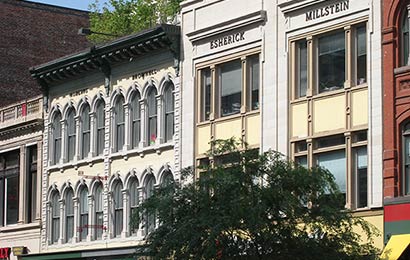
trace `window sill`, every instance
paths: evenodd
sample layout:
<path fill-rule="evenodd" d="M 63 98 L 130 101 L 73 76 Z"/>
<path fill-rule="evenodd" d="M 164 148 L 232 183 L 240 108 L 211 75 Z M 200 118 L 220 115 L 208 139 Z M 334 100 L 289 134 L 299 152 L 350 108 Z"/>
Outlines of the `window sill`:
<path fill-rule="evenodd" d="M 126 150 L 125 150 L 118 152 L 112 153 L 107 157 L 110 159 L 120 158 L 121 157 L 126 160 L 131 156 L 138 155 L 143 158 L 145 154 L 155 153 L 160 154 L 164 151 L 172 149 L 174 146 L 174 142 L 172 141 L 170 142 L 164 143 L 156 145 L 148 146 L 141 148 Z"/>
<path fill-rule="evenodd" d="M 239 113 L 232 115 L 221 117 L 216 118 L 212 120 L 210 120 L 199 122 L 198 121 L 197 126 L 207 125 L 211 123 L 212 122 L 220 122 L 227 121 L 242 117 L 243 116 L 249 116 L 256 115 L 260 113 L 259 109 L 255 110 L 254 110 L 243 113 Z"/>
<path fill-rule="evenodd" d="M 0 229 L 0 233 L 14 232 L 19 231 L 27 230 L 31 229 L 40 228 L 41 226 L 39 222 L 34 222 L 36 223 L 20 224 L 16 224 L 8 226 L 2 227 Z"/>
<path fill-rule="evenodd" d="M 394 75 L 396 75 L 408 73 L 410 72 L 410 65 L 404 65 L 406 66 L 402 66 L 394 69 Z"/>
<path fill-rule="evenodd" d="M 104 156 L 102 155 L 100 155 L 95 157 L 83 159 L 75 161 L 68 162 L 61 164 L 53 165 L 48 167 L 48 170 L 58 170 L 63 171 L 68 168 L 73 168 L 77 169 L 80 166 L 86 165 L 87 164 L 92 166 L 94 164 L 98 162 L 102 162 L 104 160 Z"/>

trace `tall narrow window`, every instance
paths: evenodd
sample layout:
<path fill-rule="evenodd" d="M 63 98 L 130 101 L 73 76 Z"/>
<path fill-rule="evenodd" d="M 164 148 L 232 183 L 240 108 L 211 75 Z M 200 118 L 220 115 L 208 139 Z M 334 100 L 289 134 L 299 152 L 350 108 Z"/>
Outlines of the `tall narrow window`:
<path fill-rule="evenodd" d="M 65 240 L 67 243 L 72 242 L 72 241 L 74 234 L 74 214 L 73 195 L 73 191 L 70 189 L 66 192 L 65 201 Z"/>
<path fill-rule="evenodd" d="M 132 147 L 134 148 L 138 148 L 139 143 L 141 139 L 141 118 L 140 105 L 139 103 L 140 97 L 139 93 L 135 93 L 137 94 L 134 94 L 131 100 L 131 104 L 132 122 Z"/>
<path fill-rule="evenodd" d="M 28 222 L 32 222 L 36 219 L 37 207 L 37 146 L 32 146 L 28 148 L 28 154 L 27 177 L 27 184 L 28 190 L 27 194 L 28 208 Z"/>
<path fill-rule="evenodd" d="M 344 87 L 345 77 L 345 31 L 339 31 L 339 32 L 328 35 L 323 36 L 318 39 L 318 83 L 318 93 L 339 89 Z"/>
<path fill-rule="evenodd" d="M 115 238 L 120 236 L 123 229 L 123 208 L 122 187 L 122 183 L 118 181 L 114 184 L 113 189 L 113 196 L 114 216 L 114 234 Z"/>
<path fill-rule="evenodd" d="M 86 186 L 81 189 L 80 196 L 80 223 L 79 231 L 80 233 L 79 239 L 80 237 L 80 241 L 86 241 L 86 240 L 88 233 L 88 207 L 89 209 L 88 202 L 88 190 Z"/>
<path fill-rule="evenodd" d="M 102 239 L 103 229 L 103 206 L 102 189 L 102 185 L 100 184 L 96 187 L 94 196 L 95 204 L 95 215 L 94 222 L 95 220 L 94 233 L 95 239 L 98 240 Z"/>
<path fill-rule="evenodd" d="M 164 95 L 165 121 L 165 141 L 168 142 L 173 140 L 174 128 L 174 95 L 173 93 L 174 87 L 172 83 L 169 83 L 166 87 L 164 91 Z"/>
<path fill-rule="evenodd" d="M 51 197 L 50 203 L 51 209 L 51 238 L 50 243 L 53 244 L 58 242 L 60 234 L 60 212 L 59 201 L 60 197 L 58 192 L 54 192 Z"/>
<path fill-rule="evenodd" d="M 403 128 L 403 137 L 402 135 L 403 141 L 403 147 L 404 145 L 403 152 L 404 152 L 402 162 L 403 160 L 403 179 L 402 177 L 403 183 L 403 189 L 404 195 L 410 195 L 410 123 L 407 123 Z"/>
<path fill-rule="evenodd" d="M 356 73 L 357 85 L 359 85 L 364 84 L 367 80 L 367 61 L 366 63 L 367 55 L 366 34 L 366 27 L 364 24 L 363 26 L 357 27 L 356 30 Z"/>
<path fill-rule="evenodd" d="M 211 110 L 211 72 L 210 68 L 206 68 L 201 70 L 201 117 L 201 121 L 205 121 L 210 119 L 209 118 Z"/>
<path fill-rule="evenodd" d="M 75 124 L 75 113 L 74 109 L 70 109 L 67 115 L 67 156 L 68 161 L 72 161 L 74 158 L 76 146 L 75 148 L 76 129 Z"/>
<path fill-rule="evenodd" d="M 355 149 L 355 157 L 356 155 L 355 162 L 356 184 L 356 194 L 357 208 L 360 208 L 367 207 L 367 191 L 368 193 L 367 186 L 368 177 L 367 174 L 367 147 L 361 147 Z"/>
<path fill-rule="evenodd" d="M 125 124 L 124 103 L 124 99 L 121 95 L 117 100 L 115 104 L 114 111 L 115 115 L 115 136 L 116 134 L 115 141 L 116 139 L 115 146 L 115 151 L 117 152 L 122 150 L 124 145 L 125 135 Z"/>
<path fill-rule="evenodd" d="M 130 193 L 130 206 L 131 210 L 130 215 L 130 229 L 132 234 L 135 234 L 138 230 L 139 223 L 137 222 L 138 216 L 139 195 L 138 186 L 138 181 L 135 177 L 131 182 L 129 189 Z"/>
<path fill-rule="evenodd" d="M 1 156 L 0 169 L 0 218 L 1 216 L 0 222 L 2 226 L 8 225 L 17 224 L 18 220 L 19 210 L 19 151 L 13 151 Z"/>
<path fill-rule="evenodd" d="M 104 150 L 104 145 L 105 125 L 105 113 L 104 109 L 105 105 L 103 101 L 98 101 L 96 107 L 96 149 L 97 155 L 102 155 Z"/>
<path fill-rule="evenodd" d="M 296 96 L 297 98 L 306 96 L 307 89 L 308 83 L 308 69 L 307 67 L 308 63 L 307 42 L 306 40 L 302 40 L 296 43 L 296 55 L 297 61 L 296 65 L 297 67 L 296 71 L 297 75 L 297 83 Z"/>
<path fill-rule="evenodd" d="M 242 88 L 242 63 L 240 59 L 225 63 L 219 66 L 219 76 L 220 98 L 220 117 L 227 116 L 239 113 L 241 108 Z"/>
<path fill-rule="evenodd" d="M 409 21 L 408 12 L 405 12 L 403 19 L 401 34 L 402 41 L 401 39 L 402 47 L 401 49 L 402 53 L 402 65 L 404 66 L 409 64 Z"/>
<path fill-rule="evenodd" d="M 89 112 L 90 114 L 90 109 L 88 105 L 86 105 L 83 109 L 81 115 L 81 132 L 82 130 L 81 138 L 82 142 L 81 151 L 81 158 L 83 159 L 87 157 L 90 150 L 90 117 Z"/>
<path fill-rule="evenodd" d="M 54 117 L 51 127 L 52 127 L 52 146 L 53 144 L 52 154 L 50 154 L 50 158 L 52 158 L 51 164 L 55 164 L 59 163 L 61 156 L 61 146 L 62 142 L 61 123 L 62 118 L 60 113 L 57 113 Z"/>
<path fill-rule="evenodd" d="M 151 87 L 149 90 L 147 97 L 148 120 L 148 134 L 147 139 L 148 145 L 154 145 L 157 138 L 157 103 L 156 98 L 157 92 L 155 88 Z"/>
<path fill-rule="evenodd" d="M 150 176 L 146 184 L 145 191 L 146 189 L 146 197 L 147 199 L 151 197 L 152 196 L 154 192 L 154 188 L 155 180 L 154 176 Z M 146 232 L 148 233 L 154 230 L 155 226 L 155 214 L 147 214 L 146 217 Z"/>
<path fill-rule="evenodd" d="M 255 55 L 248 58 L 249 87 L 250 91 L 250 97 L 251 101 L 250 108 L 251 110 L 255 110 L 259 109 L 259 89 L 260 79 L 259 81 L 260 76 L 259 55 Z"/>

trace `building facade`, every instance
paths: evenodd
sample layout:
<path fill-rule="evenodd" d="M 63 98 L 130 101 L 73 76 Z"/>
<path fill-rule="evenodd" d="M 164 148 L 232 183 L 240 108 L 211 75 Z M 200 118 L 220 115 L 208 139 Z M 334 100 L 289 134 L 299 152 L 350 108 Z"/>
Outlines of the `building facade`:
<path fill-rule="evenodd" d="M 171 25 L 163 25 L 107 43 L 36 67 L 31 70 L 33 76 L 48 92 L 47 108 L 45 112 L 44 128 L 42 228 L 41 244 L 42 254 L 29 256 L 22 259 L 42 259 L 46 257 L 57 258 L 62 257 L 74 259 L 132 259 L 145 237 L 156 225 L 154 216 L 144 216 L 141 223 L 134 222 L 140 202 L 150 196 L 157 185 L 178 179 L 178 155 L 179 103 L 179 28 Z"/>

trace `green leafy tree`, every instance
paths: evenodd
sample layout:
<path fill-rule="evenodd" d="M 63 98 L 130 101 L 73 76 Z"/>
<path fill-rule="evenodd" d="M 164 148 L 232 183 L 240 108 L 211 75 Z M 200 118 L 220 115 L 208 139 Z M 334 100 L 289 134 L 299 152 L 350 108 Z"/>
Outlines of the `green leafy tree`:
<path fill-rule="evenodd" d="M 147 248 L 157 259 L 275 259 L 279 260 L 300 259 L 374 259 L 377 254 L 371 237 L 378 235 L 378 231 L 361 218 L 353 217 L 351 212 L 344 209 L 344 200 L 331 174 L 323 168 L 308 169 L 288 161 L 281 155 L 271 151 L 260 155 L 257 150 L 236 148 L 242 145 L 232 139 L 227 141 L 217 141 L 212 144 L 213 150 L 208 154 L 209 163 L 205 163 L 196 169 L 187 169 L 182 172 L 183 181 L 161 186 L 154 195 L 143 203 L 138 219 L 142 221 L 149 215 L 156 215 L 158 227 L 147 236 Z M 353 231 L 354 227 L 362 228 L 367 237 L 361 237 Z"/>
<path fill-rule="evenodd" d="M 115 36 L 110 36 L 98 34 L 92 34 L 88 36 L 89 40 L 95 43 L 105 42 L 103 41 L 111 40 L 117 36 L 122 36 L 134 33 L 154 26 L 160 23 L 169 23 L 173 21 L 179 10 L 179 3 L 183 0 L 111 0 L 102 6 L 98 0 L 94 0 L 96 1 L 90 5 L 90 29 L 95 32 L 109 34 Z"/>

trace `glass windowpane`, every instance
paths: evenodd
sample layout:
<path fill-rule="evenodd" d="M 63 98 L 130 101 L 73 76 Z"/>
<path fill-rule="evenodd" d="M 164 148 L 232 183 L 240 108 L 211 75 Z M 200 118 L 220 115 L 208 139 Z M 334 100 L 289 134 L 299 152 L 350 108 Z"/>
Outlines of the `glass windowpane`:
<path fill-rule="evenodd" d="M 219 77 L 220 97 L 221 110 L 220 113 L 221 117 L 239 113 L 240 113 L 241 106 L 242 90 L 242 65 L 241 60 L 230 61 L 219 66 Z"/>

